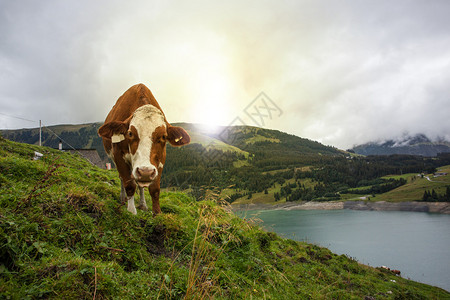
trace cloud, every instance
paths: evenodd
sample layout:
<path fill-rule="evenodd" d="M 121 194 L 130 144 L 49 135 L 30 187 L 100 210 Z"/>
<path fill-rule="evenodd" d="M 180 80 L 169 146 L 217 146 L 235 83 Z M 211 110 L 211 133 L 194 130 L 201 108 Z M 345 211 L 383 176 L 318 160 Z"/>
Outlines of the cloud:
<path fill-rule="evenodd" d="M 46 2 L 24 1 L 22 2 L 2 2 L 1 35 L 5 38 L 0 50 L 2 70 L 7 70 L 1 75 L 0 92 L 2 110 L 13 103 L 15 107 L 14 111 L 5 111 L 14 115 L 20 115 L 37 120 L 42 118 L 48 122 L 75 122 L 79 120 L 81 114 L 89 114 L 89 110 L 85 107 L 81 110 L 80 105 L 88 102 L 82 100 L 85 91 L 90 88 L 90 81 L 95 80 L 96 74 L 91 49 L 90 45 L 94 38 L 89 36 L 87 24 L 83 24 L 81 8 L 74 3 L 65 5 L 60 2 Z M 91 89 L 88 94 L 92 97 L 95 93 Z"/>
<path fill-rule="evenodd" d="M 0 112 L 36 120 L 42 119 L 51 124 L 102 121 L 118 97 L 130 86 L 139 82 L 147 84 L 156 96 L 170 121 L 213 122 L 225 125 L 243 114 L 243 109 L 263 90 L 283 111 L 282 117 L 271 121 L 267 126 L 343 148 L 372 140 L 395 137 L 407 131 L 412 134 L 420 132 L 436 137 L 449 135 L 448 104 L 450 67 L 449 1 L 435 1 L 428 3 L 421 1 L 348 1 L 344 2 L 306 1 L 225 1 L 135 1 L 131 4 L 120 1 L 82 1 L 72 2 L 36 1 L 2 2 L 0 6 L 0 34 L 2 38 L 0 49 Z M 0 117 L 0 127 L 23 127 L 22 121 Z"/>

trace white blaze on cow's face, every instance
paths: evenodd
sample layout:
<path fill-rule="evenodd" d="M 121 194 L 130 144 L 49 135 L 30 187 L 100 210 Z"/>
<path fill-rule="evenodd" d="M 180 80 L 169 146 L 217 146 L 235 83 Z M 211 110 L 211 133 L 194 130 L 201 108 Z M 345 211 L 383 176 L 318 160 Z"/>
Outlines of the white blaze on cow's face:
<path fill-rule="evenodd" d="M 165 159 L 165 153 L 160 153 L 164 150 L 167 131 L 163 113 L 153 105 L 145 105 L 138 108 L 133 115 L 126 137 L 128 141 L 130 153 L 127 158 L 132 168 L 132 174 L 139 186 L 146 187 L 150 185 L 153 180 L 157 177 L 162 165 L 161 159 Z"/>

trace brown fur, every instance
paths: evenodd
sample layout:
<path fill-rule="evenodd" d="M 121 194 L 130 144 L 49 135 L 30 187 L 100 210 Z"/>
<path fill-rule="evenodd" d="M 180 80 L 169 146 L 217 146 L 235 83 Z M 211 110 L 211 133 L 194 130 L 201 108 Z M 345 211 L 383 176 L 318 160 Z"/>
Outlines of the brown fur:
<path fill-rule="evenodd" d="M 132 155 L 136 152 L 139 145 L 139 138 L 136 130 L 130 123 L 134 112 L 140 107 L 144 105 L 150 104 L 156 107 L 164 114 L 158 103 L 149 89 L 144 84 L 137 84 L 128 89 L 117 101 L 106 118 L 104 125 L 99 128 L 98 133 L 102 137 L 105 150 L 112 155 L 127 196 L 129 197 L 133 196 L 136 190 L 136 183 L 132 175 L 133 166 L 130 166 L 124 159 L 125 155 L 131 151 Z M 189 135 L 183 128 L 170 125 L 164 116 L 166 127 L 162 126 L 156 128 L 152 135 L 152 141 L 153 143 L 149 159 L 151 163 L 158 168 L 158 175 L 149 187 L 149 191 L 152 198 L 152 208 L 154 215 L 161 212 L 159 204 L 160 181 L 163 168 L 156 164 L 157 160 L 164 165 L 166 157 L 166 141 L 175 146 L 187 145 L 190 141 Z M 115 134 L 123 134 L 126 139 L 118 143 L 112 143 L 111 138 Z"/>

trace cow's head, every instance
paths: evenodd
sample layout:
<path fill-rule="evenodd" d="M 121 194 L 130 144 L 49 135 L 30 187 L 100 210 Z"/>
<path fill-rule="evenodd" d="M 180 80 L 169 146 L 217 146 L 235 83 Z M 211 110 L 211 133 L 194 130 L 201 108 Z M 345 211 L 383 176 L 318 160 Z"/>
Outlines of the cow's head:
<path fill-rule="evenodd" d="M 115 121 L 106 123 L 97 130 L 100 136 L 107 139 L 111 139 L 113 155 L 121 155 L 117 152 L 123 153 L 125 161 L 130 165 L 132 174 L 139 186 L 144 187 L 148 186 L 161 174 L 165 160 L 166 153 L 165 148 L 167 140 L 172 146 L 181 146 L 190 143 L 190 136 L 183 128 L 172 126 L 166 122 L 163 114 L 159 109 L 152 105 L 148 104 L 138 108 L 131 117 L 124 121 Z"/>

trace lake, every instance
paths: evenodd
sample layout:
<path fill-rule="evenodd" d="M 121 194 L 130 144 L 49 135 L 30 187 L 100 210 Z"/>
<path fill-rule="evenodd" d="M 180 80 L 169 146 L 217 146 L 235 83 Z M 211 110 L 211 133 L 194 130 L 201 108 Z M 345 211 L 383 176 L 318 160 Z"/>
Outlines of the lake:
<path fill-rule="evenodd" d="M 258 211 L 241 211 L 237 213 L 239 216 L 248 218 L 255 217 L 263 221 L 262 226 L 267 230 L 276 232 L 283 237 L 315 244 L 328 248 L 336 254 L 344 254 L 355 259 L 361 263 L 375 267 L 384 266 L 402 271 L 402 277 L 440 287 L 450 291 L 450 215 L 413 212 L 330 210 L 262 210 Z"/>

